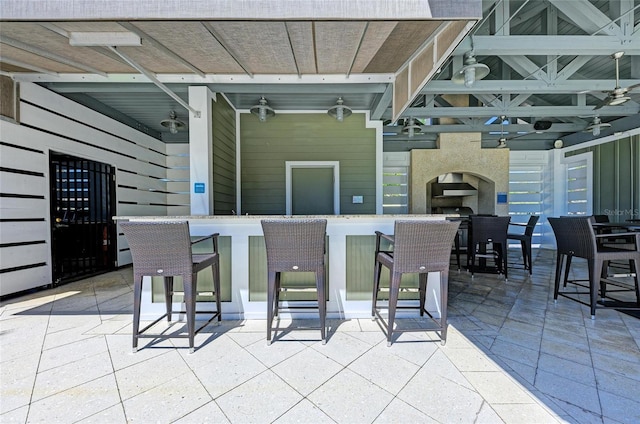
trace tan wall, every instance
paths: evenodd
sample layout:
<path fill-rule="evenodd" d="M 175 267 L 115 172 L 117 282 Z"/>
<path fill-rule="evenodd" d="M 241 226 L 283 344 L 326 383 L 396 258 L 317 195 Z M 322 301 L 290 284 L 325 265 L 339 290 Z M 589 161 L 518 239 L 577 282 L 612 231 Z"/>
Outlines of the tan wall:
<path fill-rule="evenodd" d="M 509 149 L 482 149 L 480 141 L 481 133 L 449 133 L 440 135 L 438 142 L 439 149 L 417 149 L 411 151 L 410 192 L 410 213 L 431 213 L 430 183 L 440 175 L 451 172 L 472 174 L 465 180 L 478 189 L 479 193 L 477 200 L 473 197 L 473 204 L 462 204 L 470 207 L 477 213 L 494 213 L 500 215 L 508 215 L 508 204 L 497 205 L 496 193 L 501 192 L 508 192 L 509 174 Z"/>

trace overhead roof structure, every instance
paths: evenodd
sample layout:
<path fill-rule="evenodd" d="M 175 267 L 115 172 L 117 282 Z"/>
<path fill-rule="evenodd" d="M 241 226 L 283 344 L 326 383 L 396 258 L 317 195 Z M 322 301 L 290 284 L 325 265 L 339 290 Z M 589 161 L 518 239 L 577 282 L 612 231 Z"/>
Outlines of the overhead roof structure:
<path fill-rule="evenodd" d="M 15 80 L 35 82 L 169 142 L 185 138 L 171 133 L 160 124 L 173 109 L 182 120 L 195 111 L 186 107 L 188 85 L 207 85 L 212 91 L 224 93 L 237 109 L 249 109 L 264 95 L 275 110 L 328 110 L 340 96 L 353 111 L 368 111 L 371 118 L 385 121 L 385 151 L 434 148 L 437 135 L 442 132 L 481 132 L 484 147 L 494 147 L 503 135 L 511 149 L 550 149 L 556 139 L 563 138 L 566 145 L 592 139 L 594 134 L 582 132 L 597 117 L 611 125 L 600 136 L 639 127 L 640 89 L 626 89 L 640 83 L 640 38 L 635 27 L 639 26 L 640 6 L 635 0 L 361 0 L 339 1 L 290 0 L 219 0 L 111 1 L 67 0 L 5 0 L 0 3 L 0 73 Z M 489 68 L 489 75 L 469 86 L 451 81 L 452 74 L 463 66 L 464 55 L 469 52 Z M 401 132 L 404 120 L 414 118 L 423 130 L 410 138 Z M 630 100 L 616 106 L 602 105 L 617 88 Z M 613 53 L 620 52 L 618 81 Z M 541 131 L 538 121 L 552 124 Z M 502 130 L 499 115 L 508 118 Z"/>

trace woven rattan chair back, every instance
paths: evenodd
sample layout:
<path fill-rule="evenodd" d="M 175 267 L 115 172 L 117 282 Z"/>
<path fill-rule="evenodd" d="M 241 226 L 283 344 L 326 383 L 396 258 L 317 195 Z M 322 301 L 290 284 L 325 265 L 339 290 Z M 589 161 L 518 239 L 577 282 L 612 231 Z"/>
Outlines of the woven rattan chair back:
<path fill-rule="evenodd" d="M 267 296 L 267 343 L 271 345 L 274 317 L 278 316 L 280 305 L 279 295 L 281 290 L 280 281 L 282 272 L 314 272 L 316 277 L 317 306 L 320 320 L 320 327 L 322 342 L 326 344 L 325 256 L 325 244 L 327 220 L 323 219 L 266 219 L 261 221 L 265 241 L 268 277 Z M 308 309 L 304 306 L 299 309 Z"/>
<path fill-rule="evenodd" d="M 525 236 L 530 238 L 532 237 L 535 230 L 535 228 L 539 219 L 539 215 L 530 215 L 530 216 L 526 225 L 524 234 Z"/>
<path fill-rule="evenodd" d="M 449 268 L 451 253 L 451 246 L 460 223 L 456 221 L 423 221 L 397 220 L 394 225 L 394 234 L 393 267 L 396 272 L 407 273 L 418 273 L 442 271 Z"/>
<path fill-rule="evenodd" d="M 477 257 L 486 256 L 477 252 L 480 244 L 486 244 L 491 243 L 493 247 L 493 251 L 492 255 L 500 272 L 503 272 L 506 280 L 508 275 L 507 246 L 507 238 L 510 216 L 490 216 L 470 215 L 467 255 L 469 267 L 473 277 L 476 267 L 475 263 Z"/>
<path fill-rule="evenodd" d="M 470 235 L 474 243 L 484 243 L 488 242 L 499 243 L 506 243 L 507 237 L 508 227 L 510 220 L 510 216 L 484 216 L 472 215 L 470 218 L 470 228 L 472 233 Z"/>
<path fill-rule="evenodd" d="M 532 240 L 536 225 L 539 219 L 539 215 L 530 215 L 527 223 L 524 232 L 520 233 L 507 233 L 507 239 L 520 241 L 524 265 L 524 269 L 528 270 L 530 275 L 532 274 Z M 513 223 L 510 225 L 522 225 Z"/>
<path fill-rule="evenodd" d="M 592 225 L 595 222 L 593 217 L 562 217 L 558 218 L 550 217 L 548 219 L 555 236 L 558 254 L 559 253 L 587 259 L 593 259 L 597 249 L 595 235 Z"/>
<path fill-rule="evenodd" d="M 127 239 L 132 257 L 135 273 L 145 276 L 177 276 L 192 272 L 192 254 L 188 222 L 154 222 L 121 222 L 121 227 Z"/>
<path fill-rule="evenodd" d="M 261 220 L 266 246 L 268 271 L 275 272 L 298 271 L 314 271 L 324 264 L 325 241 L 327 221 L 322 219 L 288 219 L 284 220 Z"/>

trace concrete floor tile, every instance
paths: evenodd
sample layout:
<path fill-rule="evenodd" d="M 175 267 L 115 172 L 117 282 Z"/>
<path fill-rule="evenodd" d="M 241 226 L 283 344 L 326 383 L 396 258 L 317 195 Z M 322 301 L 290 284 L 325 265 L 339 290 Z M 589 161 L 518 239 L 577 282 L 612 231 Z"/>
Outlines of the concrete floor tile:
<path fill-rule="evenodd" d="M 120 399 L 115 379 L 112 374 L 109 374 L 59 392 L 43 399 L 32 402 L 28 416 L 28 422 L 45 422 L 54 423 L 75 422 L 92 416 L 102 411 L 120 404 Z"/>
<path fill-rule="evenodd" d="M 629 397 L 622 397 L 616 394 L 600 390 L 600 397 L 602 404 L 602 412 L 603 416 L 620 423 L 631 424 L 640 422 L 640 402 L 637 396 L 633 399 L 629 399 Z"/>
<path fill-rule="evenodd" d="M 481 407 L 480 411 L 474 424 L 504 424 L 505 422 L 500 417 L 494 409 L 494 408 L 490 406 L 487 402 L 484 402 Z"/>
<path fill-rule="evenodd" d="M 534 403 L 531 396 L 522 386 L 500 371 L 493 371 L 489 372 L 462 372 L 466 379 L 472 384 L 475 389 L 485 400 L 491 404 L 519 404 Z"/>
<path fill-rule="evenodd" d="M 353 337 L 347 333 L 338 332 L 331 336 L 331 340 L 326 345 L 314 346 L 311 348 L 319 350 L 323 354 L 344 366 L 347 365 L 359 357 L 365 352 L 372 348 L 371 344 L 364 342 L 357 338 Z"/>
<path fill-rule="evenodd" d="M 309 400 L 336 422 L 343 423 L 371 423 L 387 406 L 393 400 L 393 395 L 348 369 L 344 369 L 308 396 Z"/>
<path fill-rule="evenodd" d="M 124 409 L 121 403 L 118 404 L 78 421 L 78 423 L 85 424 L 111 424 L 115 423 L 126 422 L 126 418 L 125 416 Z"/>
<path fill-rule="evenodd" d="M 411 405 L 439 422 L 474 422 L 483 404 L 483 399 L 475 390 L 465 387 L 450 379 L 437 374 L 425 373 L 421 370 L 405 387 L 396 397 L 401 400 Z"/>
<path fill-rule="evenodd" d="M 108 352 L 101 352 L 91 356 L 44 371 L 37 374 L 33 390 L 32 402 L 42 399 L 105 376 L 113 374 L 113 370 Z"/>
<path fill-rule="evenodd" d="M 268 368 L 272 367 L 288 358 L 289 358 L 301 351 L 308 348 L 304 343 L 293 340 L 281 340 L 273 341 L 271 345 L 267 345 L 266 339 L 256 342 L 244 348 Z"/>
<path fill-rule="evenodd" d="M 214 400 L 213 400 L 190 412 L 186 415 L 173 422 L 176 424 L 226 424 L 231 423 Z"/>
<path fill-rule="evenodd" d="M 409 423 L 414 423 L 435 424 L 439 422 L 437 421 L 403 401 L 396 398 L 391 401 L 391 402 L 373 422 L 375 424 L 386 424 Z"/>
<path fill-rule="evenodd" d="M 556 414 L 550 412 L 545 408 L 537 404 L 495 404 L 492 407 L 498 415 L 505 423 L 516 424 L 544 423 L 548 424 L 555 423 L 561 423 L 566 422 Z"/>
<path fill-rule="evenodd" d="M 574 361 L 571 356 L 564 357 L 564 358 L 544 353 L 541 353 L 538 363 L 538 370 L 551 373 L 580 383 L 593 386 L 596 382 L 593 368 L 590 366 L 583 365 Z"/>
<path fill-rule="evenodd" d="M 275 373 L 294 389 L 304 396 L 312 392 L 332 377 L 343 369 L 343 366 L 321 353 L 321 349 L 317 350 L 311 349 L 306 349 L 287 359 L 281 362 L 272 369 Z"/>
<path fill-rule="evenodd" d="M 491 353 L 501 357 L 513 360 L 517 362 L 520 362 L 526 365 L 533 365 L 537 363 L 539 355 L 539 351 L 509 342 L 503 339 L 499 340 L 497 338 L 491 347 Z"/>
<path fill-rule="evenodd" d="M 108 351 L 107 343 L 104 337 L 99 336 L 81 340 L 77 342 L 64 345 L 43 351 L 40 359 L 40 363 L 38 369 L 40 373 L 47 370 L 68 364 L 98 354 L 103 353 Z"/>
<path fill-rule="evenodd" d="M 288 424 L 309 423 L 320 424 L 324 423 L 331 424 L 336 422 L 333 420 L 307 399 L 304 399 L 297 404 L 274 421 L 273 424 Z"/>
<path fill-rule="evenodd" d="M 12 424 L 25 423 L 27 422 L 27 417 L 29 409 L 28 405 L 3 413 L 0 413 L 0 422 L 8 424 Z"/>
<path fill-rule="evenodd" d="M 225 415 L 233 423 L 269 423 L 281 416 L 302 400 L 302 396 L 289 386 L 272 371 L 268 370 L 215 400 Z"/>
<path fill-rule="evenodd" d="M 179 354 L 174 350 L 170 350 L 160 355 L 152 357 L 145 361 L 137 363 L 122 369 L 115 372 L 115 376 L 118 383 L 121 399 L 126 400 L 133 397 L 150 390 L 182 375 L 191 373 L 190 369 Z"/>
<path fill-rule="evenodd" d="M 577 406 L 586 410 L 600 414 L 601 410 L 596 387 L 575 382 L 573 380 L 561 377 L 544 371 L 538 370 L 536 378 L 535 387 L 543 393 L 549 396 L 563 400 L 570 404 Z"/>
<path fill-rule="evenodd" d="M 637 380 L 629 378 L 617 373 L 613 373 L 600 369 L 595 369 L 595 379 L 599 390 L 638 402 L 640 402 L 640 382 Z M 640 363 L 636 365 L 640 368 Z"/>
<path fill-rule="evenodd" d="M 128 422 L 150 423 L 171 422 L 180 418 L 212 401 L 211 397 L 194 374 L 190 372 L 175 377 L 123 401 L 126 417 Z"/>
<path fill-rule="evenodd" d="M 350 364 L 347 368 L 355 372 L 364 378 L 382 388 L 393 394 L 397 394 L 416 373 L 420 367 L 414 363 L 401 358 L 391 352 L 393 346 L 390 348 L 385 345 L 378 345 L 361 356 Z"/>
<path fill-rule="evenodd" d="M 457 369 L 463 372 L 476 371 L 499 371 L 500 369 L 496 363 L 483 352 L 478 349 L 471 348 L 469 349 L 442 349 L 443 352 L 451 362 L 455 365 Z"/>

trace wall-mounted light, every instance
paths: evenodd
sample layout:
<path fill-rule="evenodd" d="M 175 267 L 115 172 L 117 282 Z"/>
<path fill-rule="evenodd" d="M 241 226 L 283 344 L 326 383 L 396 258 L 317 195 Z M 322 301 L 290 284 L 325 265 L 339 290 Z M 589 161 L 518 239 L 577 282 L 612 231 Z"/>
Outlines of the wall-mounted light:
<path fill-rule="evenodd" d="M 352 110 L 349 107 L 345 106 L 342 97 L 339 97 L 335 105 L 331 107 L 327 110 L 327 114 L 335 119 L 340 122 L 343 122 L 344 119 L 352 114 Z"/>
<path fill-rule="evenodd" d="M 275 116 L 275 112 L 267 103 L 267 101 L 263 95 L 260 99 L 258 104 L 250 108 L 250 112 L 258 117 L 260 122 L 264 122 L 268 119 L 266 118 Z"/>
<path fill-rule="evenodd" d="M 175 134 L 181 129 L 185 127 L 185 123 L 177 119 L 176 111 L 171 111 L 169 114 L 169 119 L 161 120 L 161 126 L 169 128 L 170 134 Z"/>
<path fill-rule="evenodd" d="M 472 50 L 464 54 L 464 66 L 453 74 L 451 81 L 460 84 L 464 83 L 465 87 L 471 87 L 475 81 L 483 79 L 488 75 L 490 70 L 488 66 L 477 62 Z"/>
<path fill-rule="evenodd" d="M 408 118 L 407 120 L 406 118 L 404 125 L 402 129 L 402 133 L 406 134 L 410 137 L 412 137 L 416 134 L 418 134 L 422 132 L 422 130 L 421 126 L 417 124 L 415 118 Z"/>

